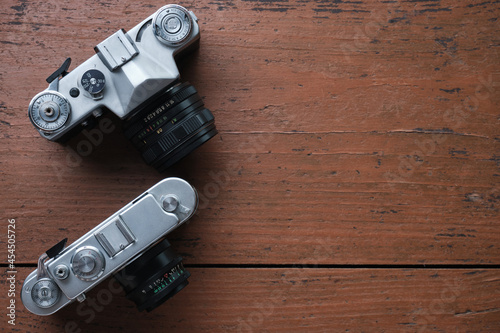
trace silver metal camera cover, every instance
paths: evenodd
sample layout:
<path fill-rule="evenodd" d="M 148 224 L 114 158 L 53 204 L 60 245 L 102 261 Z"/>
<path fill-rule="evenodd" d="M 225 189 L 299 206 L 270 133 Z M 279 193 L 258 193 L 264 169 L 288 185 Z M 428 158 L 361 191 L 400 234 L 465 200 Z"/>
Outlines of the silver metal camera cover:
<path fill-rule="evenodd" d="M 99 57 L 109 70 L 113 71 L 122 66 L 129 61 L 135 56 L 139 54 L 139 51 L 133 40 L 127 35 L 123 29 L 121 29 L 99 44 L 94 48 Z"/>
<path fill-rule="evenodd" d="M 84 298 L 84 294 L 105 279 L 130 263 L 173 230 L 186 221 L 195 213 L 198 203 L 198 196 L 196 190 L 187 182 L 178 178 L 168 178 L 158 183 L 94 228 L 50 260 L 44 252 L 39 261 L 39 268 L 29 274 L 24 283 L 21 294 L 22 302 L 29 311 L 38 315 L 50 315 L 73 301 Z M 163 202 L 165 197 L 175 197 L 178 203 L 174 209 L 170 206 L 166 209 Z M 69 273 L 64 279 L 57 274 L 61 267 L 72 267 Z"/>
<path fill-rule="evenodd" d="M 149 99 L 167 88 L 179 79 L 180 75 L 174 57 L 188 49 L 199 40 L 199 29 L 196 16 L 179 5 L 166 5 L 127 32 L 121 29 L 96 46 L 96 54 L 61 78 L 56 78 L 45 91 L 35 96 L 29 106 L 29 113 L 32 123 L 42 136 L 51 141 L 58 140 L 75 127 L 85 123 L 88 117 L 102 114 L 101 110 L 109 110 L 122 119 L 132 116 L 133 111 Z M 89 70 L 95 70 L 102 73 L 106 88 L 98 93 L 89 93 L 80 81 Z M 43 120 L 38 109 L 40 103 L 47 102 L 47 99 L 56 103 L 60 110 L 57 117 L 51 115 L 50 104 L 46 114 L 50 121 Z M 172 20 L 167 19 L 164 39 L 158 38 L 154 28 L 153 19 L 171 17 L 167 15 L 174 15 Z M 79 93 L 82 88 L 85 93 Z"/>

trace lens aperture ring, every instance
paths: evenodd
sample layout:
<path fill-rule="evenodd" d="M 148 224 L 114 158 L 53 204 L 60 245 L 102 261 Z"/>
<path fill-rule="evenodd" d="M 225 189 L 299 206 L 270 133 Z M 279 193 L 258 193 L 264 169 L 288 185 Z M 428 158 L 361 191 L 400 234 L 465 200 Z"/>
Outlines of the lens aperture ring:
<path fill-rule="evenodd" d="M 194 136 L 182 144 L 182 147 L 180 147 L 167 154 L 165 154 L 152 164 L 159 172 L 163 172 L 172 165 L 179 161 L 181 159 L 186 156 L 186 152 L 190 152 L 194 150 L 215 136 L 218 132 L 215 126 L 214 122 L 213 122 L 202 129 Z"/>
<path fill-rule="evenodd" d="M 137 288 L 129 293 L 127 294 L 127 298 L 135 302 L 139 311 L 147 310 L 149 311 L 172 297 L 179 291 L 178 287 L 181 285 L 187 285 L 188 283 L 187 279 L 190 277 L 190 273 L 184 267 L 182 263 L 182 257 L 178 256 L 174 262 L 172 262 L 173 266 L 165 270 L 160 271 L 149 279 L 144 281 L 141 288 Z"/>
<path fill-rule="evenodd" d="M 122 285 L 126 292 L 127 298 L 135 302 L 140 311 L 145 310 L 150 311 L 158 306 L 176 294 L 187 285 L 190 274 L 184 267 L 182 263 L 182 257 L 174 252 L 166 239 L 163 239 L 126 266 L 119 272 L 114 275 L 115 279 Z"/>
<path fill-rule="evenodd" d="M 147 164 L 152 164 L 157 158 L 161 158 L 164 154 L 173 151 L 179 143 L 193 135 L 197 134 L 197 129 L 202 129 L 207 123 L 211 123 L 215 120 L 212 114 L 208 109 L 203 109 L 188 116 L 183 119 L 173 128 L 167 133 L 166 133 L 146 150 L 144 151 L 142 155 Z"/>
<path fill-rule="evenodd" d="M 158 139 L 159 136 L 167 131 L 184 118 L 188 114 L 198 109 L 203 107 L 204 103 L 199 96 L 197 94 L 190 96 L 190 97 L 173 108 L 147 127 L 136 134 L 131 140 L 137 149 L 142 149 Z"/>
<path fill-rule="evenodd" d="M 150 101 L 141 106 L 127 122 L 124 128 L 124 132 L 141 154 L 146 163 L 151 165 L 161 172 L 184 157 L 217 134 L 212 113 L 204 107 L 203 101 L 194 87 L 186 83 L 180 83 L 149 99 Z"/>
<path fill-rule="evenodd" d="M 193 86 L 186 82 L 186 83 L 179 84 L 173 87 L 166 92 L 162 94 L 152 102 L 145 106 L 126 122 L 124 133 L 126 137 L 130 139 L 137 133 L 150 125 L 158 118 L 192 95 L 197 94 L 196 90 Z M 148 112 L 144 111 L 150 109 L 152 110 Z"/>

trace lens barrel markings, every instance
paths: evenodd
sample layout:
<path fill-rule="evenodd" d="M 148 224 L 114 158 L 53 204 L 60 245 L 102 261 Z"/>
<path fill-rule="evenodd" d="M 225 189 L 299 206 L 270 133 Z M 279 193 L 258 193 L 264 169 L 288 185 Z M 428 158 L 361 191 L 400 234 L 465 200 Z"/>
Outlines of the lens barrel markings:
<path fill-rule="evenodd" d="M 141 154 L 146 163 L 151 165 L 161 172 L 182 158 L 217 134 L 212 113 L 204 107 L 204 103 L 194 87 L 185 82 L 169 89 L 134 115 L 128 122 L 124 132 Z"/>
<path fill-rule="evenodd" d="M 187 155 L 187 153 L 191 152 L 209 140 L 213 137 L 218 133 L 213 120 L 211 123 L 205 126 L 194 135 L 184 142 L 183 142 L 181 146 L 172 151 L 165 154 L 156 160 L 151 165 L 156 168 L 159 172 L 163 172 L 169 167 L 174 164 Z"/>
<path fill-rule="evenodd" d="M 213 120 L 213 116 L 208 109 L 202 109 L 201 112 L 198 112 L 180 121 L 175 128 L 161 137 L 158 141 L 154 143 L 143 153 L 143 157 L 147 163 L 152 163 L 154 159 L 174 148 L 180 142 L 190 134 L 195 134 L 194 131 L 207 122 Z"/>
<path fill-rule="evenodd" d="M 131 139 L 132 143 L 139 149 L 152 143 L 160 133 L 165 133 L 172 128 L 182 119 L 187 115 L 204 105 L 201 99 L 195 99 L 199 95 L 194 95 L 185 101 L 179 104 L 169 112 L 141 131 Z"/>
<path fill-rule="evenodd" d="M 184 267 L 182 263 L 182 257 L 173 251 L 167 239 L 164 239 L 144 253 L 136 260 L 126 267 L 120 272 L 114 275 L 115 279 L 123 286 L 126 292 L 126 297 L 135 302 L 140 311 L 146 310 L 149 312 L 173 296 L 187 285 L 190 274 Z"/>
<path fill-rule="evenodd" d="M 142 107 L 140 111 L 136 112 L 134 116 L 126 122 L 124 134 L 130 139 L 138 132 L 154 122 L 160 116 L 171 109 L 184 100 L 192 95 L 197 94 L 197 92 L 195 88 L 187 83 L 183 83 L 173 87 L 169 90 L 162 94 L 147 105 Z M 144 111 L 153 109 L 154 110 L 145 114 Z"/>

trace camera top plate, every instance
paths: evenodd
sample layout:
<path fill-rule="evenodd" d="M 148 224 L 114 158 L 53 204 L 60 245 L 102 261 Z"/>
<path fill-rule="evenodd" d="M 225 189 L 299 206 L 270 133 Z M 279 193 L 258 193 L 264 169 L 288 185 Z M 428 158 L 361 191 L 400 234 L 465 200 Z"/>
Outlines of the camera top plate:
<path fill-rule="evenodd" d="M 42 136 L 51 141 L 59 140 L 93 116 L 102 114 L 104 110 L 109 110 L 122 119 L 132 116 L 137 108 L 152 97 L 178 81 L 180 74 L 174 58 L 179 54 L 188 50 L 199 41 L 200 31 L 196 16 L 179 5 L 166 5 L 127 32 L 121 29 L 100 43 L 95 48 L 96 54 L 68 73 L 69 62 L 64 65 L 50 77 L 52 81 L 48 88 L 35 96 L 29 105 L 28 114 L 33 124 Z M 99 91 L 89 90 L 89 84 L 83 79 L 91 71 L 96 74 L 91 78 L 106 84 L 98 87 Z M 51 103 L 53 96 L 62 96 L 61 103 Z M 152 23 L 155 17 L 160 20 L 161 29 Z M 44 106 L 40 110 L 33 107 L 38 105 Z"/>
<path fill-rule="evenodd" d="M 31 273 L 25 280 L 21 294 L 22 302 L 28 310 L 39 315 L 49 315 L 77 299 L 84 299 L 84 293 L 137 258 L 143 253 L 173 230 L 186 221 L 195 213 L 198 203 L 198 196 L 196 190 L 187 182 L 178 178 L 167 178 L 152 187 L 69 246 L 53 258 L 39 261 L 39 268 Z M 52 297 L 54 304 L 48 307 L 39 307 L 32 296 L 32 290 L 40 279 L 36 276 L 40 270 L 45 272 L 44 281 L 49 279 L 56 284 L 61 293 L 60 297 Z M 62 267 L 71 268 L 71 272 L 65 276 L 59 273 Z"/>

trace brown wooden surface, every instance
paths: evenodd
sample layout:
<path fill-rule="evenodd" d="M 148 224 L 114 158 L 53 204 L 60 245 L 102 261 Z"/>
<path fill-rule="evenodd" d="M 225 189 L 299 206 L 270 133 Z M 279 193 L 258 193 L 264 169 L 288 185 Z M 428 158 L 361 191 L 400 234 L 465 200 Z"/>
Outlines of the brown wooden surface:
<path fill-rule="evenodd" d="M 291 269 L 191 268 L 192 275 L 189 286 L 179 294 L 151 313 L 138 313 L 136 307 L 118 291 L 118 284 L 109 278 L 89 293 L 87 303 L 67 307 L 51 317 L 38 317 L 23 311 L 18 316 L 16 328 L 23 332 L 58 332 L 71 331 L 94 332 L 189 332 L 198 331 L 209 332 L 232 331 L 236 332 L 353 331 L 396 331 L 400 332 L 431 331 L 446 332 L 450 331 L 489 332 L 498 332 L 498 300 L 492 297 L 491 292 L 498 289 L 498 274 L 496 270 L 410 269 Z M 29 270 L 22 267 L 18 274 L 28 274 Z M 7 302 L 3 294 L 0 298 L 3 304 Z"/>
<path fill-rule="evenodd" d="M 7 218 L 16 218 L 16 259 L 19 287 L 41 253 L 64 237 L 75 240 L 160 179 L 170 176 L 183 177 L 197 187 L 201 197 L 198 215 L 168 238 L 183 257 L 192 274 L 188 288 L 151 314 L 139 314 L 120 292 L 90 324 L 76 313 L 76 304 L 51 317 L 37 317 L 27 312 L 18 301 L 16 329 L 22 332 L 60 332 L 73 319 L 84 332 L 153 331 L 294 331 L 467 331 L 500 332 L 500 220 L 499 216 L 500 138 L 500 3 L 496 1 L 194 1 L 178 2 L 194 11 L 201 23 L 201 48 L 184 62 L 183 78 L 194 84 L 215 116 L 220 134 L 163 175 L 148 167 L 122 135 L 119 124 L 89 156 L 76 160 L 72 151 L 85 136 L 78 136 L 66 147 L 41 139 L 27 118 L 27 106 L 32 97 L 46 87 L 45 78 L 69 56 L 73 57 L 72 69 L 93 54 L 93 46 L 120 28 L 130 29 L 165 3 L 155 1 L 85 1 L 53 2 L 8 0 L 0 2 L 0 152 L 2 229 L 0 243 L 0 262 L 5 272 L 7 260 L 6 230 Z M 3 276 L 0 306 L 5 309 L 8 299 Z M 10 330 L 3 309 L 0 327 Z"/>

